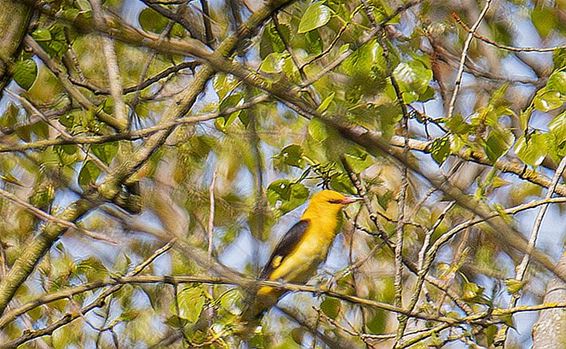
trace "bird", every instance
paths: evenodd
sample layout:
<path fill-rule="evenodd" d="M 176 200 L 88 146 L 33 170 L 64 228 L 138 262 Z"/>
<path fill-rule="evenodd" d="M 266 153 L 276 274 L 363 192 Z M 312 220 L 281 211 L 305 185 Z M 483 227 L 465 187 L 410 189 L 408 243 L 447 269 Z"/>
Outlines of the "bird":
<path fill-rule="evenodd" d="M 323 190 L 314 194 L 299 221 L 292 226 L 277 244 L 268 261 L 263 268 L 259 276 L 259 280 L 280 281 L 291 283 L 305 283 L 314 275 L 318 267 L 326 258 L 330 247 L 339 230 L 342 209 L 347 205 L 360 200 L 360 198 L 347 196 L 333 190 Z M 261 286 L 249 294 L 241 317 L 244 322 L 250 324 L 258 324 L 264 313 L 277 303 L 286 291 L 271 286 Z"/>

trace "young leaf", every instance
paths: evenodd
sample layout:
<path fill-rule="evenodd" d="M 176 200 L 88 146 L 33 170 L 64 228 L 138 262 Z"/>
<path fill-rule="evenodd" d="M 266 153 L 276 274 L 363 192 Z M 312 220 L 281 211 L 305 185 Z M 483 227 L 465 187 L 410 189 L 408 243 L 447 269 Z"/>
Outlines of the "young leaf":
<path fill-rule="evenodd" d="M 317 112 L 322 113 L 323 113 L 327 110 L 334 98 L 335 94 L 335 92 L 332 92 L 330 95 L 323 100 L 317 109 Z"/>
<path fill-rule="evenodd" d="M 536 95 L 533 102 L 535 108 L 543 112 L 547 112 L 556 109 L 560 107 L 564 104 L 563 100 L 559 91 L 551 90 L 546 88 L 542 88 L 544 89 L 539 90 Z"/>
<path fill-rule="evenodd" d="M 303 154 L 303 150 L 301 146 L 296 144 L 292 144 L 284 148 L 283 148 L 279 155 L 275 157 L 277 160 L 287 165 L 295 167 L 302 168 L 304 163 Z"/>
<path fill-rule="evenodd" d="M 177 299 L 179 307 L 179 317 L 186 320 L 191 323 L 195 323 L 199 318 L 205 303 L 205 298 L 203 293 L 201 287 L 195 287 L 189 286 L 178 292 Z"/>
<path fill-rule="evenodd" d="M 332 12 L 330 8 L 325 5 L 321 2 L 315 2 L 309 6 L 303 15 L 299 24 L 298 33 L 305 33 L 320 27 L 328 23 L 331 17 Z"/>
<path fill-rule="evenodd" d="M 167 26 L 168 20 L 152 8 L 144 8 L 140 13 L 138 19 L 140 26 L 146 31 L 157 33 L 161 33 L 165 28 Z"/>
<path fill-rule="evenodd" d="M 280 73 L 282 70 L 284 61 L 288 54 L 284 53 L 279 53 L 275 52 L 271 53 L 265 58 L 260 66 L 260 70 L 261 70 L 267 73 Z"/>
<path fill-rule="evenodd" d="M 32 86 L 36 79 L 38 71 L 37 66 L 34 60 L 30 59 L 27 59 L 22 61 L 18 61 L 15 65 L 13 76 L 16 83 L 23 89 L 28 90 Z"/>
<path fill-rule="evenodd" d="M 99 168 L 91 161 L 89 159 L 83 166 L 79 173 L 78 180 L 79 185 L 84 188 L 91 184 L 94 184 L 101 172 Z"/>
<path fill-rule="evenodd" d="M 270 204 L 278 209 L 282 215 L 303 204 L 308 197 L 309 191 L 302 183 L 294 183 L 288 180 L 280 179 L 271 183 L 267 189 L 267 197 Z"/>
<path fill-rule="evenodd" d="M 527 138 L 524 136 L 522 136 L 518 139 L 514 150 L 517 156 L 526 164 L 533 166 L 537 166 L 541 164 L 545 157 L 548 151 L 547 144 L 547 134 L 534 133 Z"/>
<path fill-rule="evenodd" d="M 430 150 L 432 158 L 440 165 L 446 160 L 450 153 L 450 139 L 446 136 L 444 137 L 438 138 L 433 141 L 430 146 Z"/>
<path fill-rule="evenodd" d="M 328 297 L 321 303 L 320 307 L 321 309 L 329 318 L 334 319 L 338 316 L 340 309 L 340 302 L 339 300 L 334 298 Z"/>
<path fill-rule="evenodd" d="M 490 133 L 486 141 L 485 149 L 487 155 L 490 160 L 495 161 L 505 153 L 511 146 L 513 144 L 514 138 L 513 134 L 510 131 L 501 129 L 493 129 Z"/>
<path fill-rule="evenodd" d="M 327 132 L 325 124 L 319 120 L 315 118 L 310 121 L 307 128 L 309 134 L 315 141 L 319 142 L 323 142 L 328 136 L 328 132 Z"/>
<path fill-rule="evenodd" d="M 220 111 L 223 111 L 227 109 L 237 107 L 242 101 L 243 95 L 240 93 L 234 93 L 223 100 L 220 104 Z M 223 128 L 230 126 L 236 119 L 240 114 L 242 110 L 239 110 L 223 117 L 224 121 Z"/>

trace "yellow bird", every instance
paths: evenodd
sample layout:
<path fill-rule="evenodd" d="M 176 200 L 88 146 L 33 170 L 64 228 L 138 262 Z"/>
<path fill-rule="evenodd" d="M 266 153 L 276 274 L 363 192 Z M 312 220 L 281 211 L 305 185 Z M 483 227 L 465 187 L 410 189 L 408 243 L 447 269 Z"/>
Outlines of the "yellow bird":
<path fill-rule="evenodd" d="M 343 207 L 360 199 L 345 196 L 332 190 L 324 190 L 313 195 L 307 208 L 297 223 L 284 235 L 275 248 L 268 262 L 264 267 L 260 275 L 260 280 L 281 281 L 292 283 L 305 283 L 314 275 L 320 263 L 326 259 L 330 247 L 339 229 L 340 214 Z M 275 305 L 285 291 L 270 286 L 262 286 L 257 291 L 242 314 L 242 320 L 247 321 L 258 320 L 264 311 Z"/>

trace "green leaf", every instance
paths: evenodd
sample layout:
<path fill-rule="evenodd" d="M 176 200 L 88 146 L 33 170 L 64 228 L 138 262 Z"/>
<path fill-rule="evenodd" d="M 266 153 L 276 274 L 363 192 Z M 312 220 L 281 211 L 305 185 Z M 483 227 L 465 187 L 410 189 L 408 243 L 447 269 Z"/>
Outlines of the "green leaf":
<path fill-rule="evenodd" d="M 389 205 L 389 204 L 393 198 L 393 193 L 391 190 L 387 190 L 384 194 L 380 195 L 377 196 L 378 203 L 382 208 L 383 210 L 387 210 Z"/>
<path fill-rule="evenodd" d="M 125 322 L 133 321 L 141 315 L 142 315 L 142 312 L 138 310 L 133 309 L 129 309 L 125 311 L 118 317 L 118 321 Z"/>
<path fill-rule="evenodd" d="M 552 90 L 557 91 L 562 95 L 566 95 L 566 71 L 560 70 L 553 72 L 549 78 L 547 85 L 547 89 L 548 88 Z"/>
<path fill-rule="evenodd" d="M 327 132 L 325 124 L 321 121 L 315 118 L 310 121 L 307 128 L 308 129 L 308 133 L 315 141 L 319 142 L 323 142 L 328 136 L 328 132 Z"/>
<path fill-rule="evenodd" d="M 556 16 L 556 11 L 549 7 L 542 7 L 537 6 L 532 10 L 531 15 L 531 19 L 533 24 L 536 28 L 542 37 L 546 37 L 557 28 L 558 20 Z"/>
<path fill-rule="evenodd" d="M 532 115 L 533 109 L 534 108 L 527 108 L 527 109 L 521 112 L 519 116 L 519 120 L 521 129 L 523 131 L 527 130 L 530 119 Z"/>
<path fill-rule="evenodd" d="M 18 121 L 18 116 L 20 111 L 13 103 L 9 102 L 6 109 L 2 115 L 0 117 L 0 127 L 11 127 L 15 126 Z"/>
<path fill-rule="evenodd" d="M 355 50 L 341 65 L 341 69 L 350 79 L 350 86 L 346 87 L 346 99 L 355 102 L 361 94 L 373 95 L 384 90 L 387 85 L 388 81 L 386 73 L 387 69 L 387 63 L 384 59 L 383 54 L 383 49 L 375 39 L 371 41 Z"/>
<path fill-rule="evenodd" d="M 284 164 L 295 167 L 302 168 L 304 164 L 303 154 L 303 150 L 301 146 L 296 144 L 292 144 L 283 148 L 279 155 L 275 157 L 278 161 Z"/>
<path fill-rule="evenodd" d="M 320 33 L 318 31 L 314 30 L 306 33 L 304 35 L 305 42 L 307 46 L 303 48 L 305 49 L 311 54 L 319 54 L 323 51 L 324 47 L 323 40 L 321 37 Z"/>
<path fill-rule="evenodd" d="M 40 42 L 45 41 L 49 41 L 52 39 L 51 34 L 49 30 L 43 28 L 39 28 L 32 33 L 32 37 L 37 41 Z"/>
<path fill-rule="evenodd" d="M 432 78 L 432 70 L 425 66 L 425 64 L 419 60 L 414 60 L 407 63 L 401 63 L 395 68 L 393 73 L 398 82 L 403 94 L 404 102 L 409 103 L 419 100 L 422 101 L 430 98 L 430 93 L 428 90 L 429 84 Z"/>
<path fill-rule="evenodd" d="M 354 194 L 358 194 L 350 179 L 348 175 L 344 173 L 337 173 L 339 174 L 332 175 L 329 184 L 330 188 L 336 191 L 340 192 Z"/>
<path fill-rule="evenodd" d="M 269 23 L 263 31 L 260 41 L 260 57 L 263 59 L 271 53 L 276 52 L 284 52 L 286 48 L 273 23 Z M 290 36 L 290 30 L 288 26 L 284 24 L 279 24 L 279 30 L 284 37 L 289 38 Z"/>
<path fill-rule="evenodd" d="M 340 306 L 341 304 L 339 300 L 334 298 L 328 297 L 321 303 L 320 307 L 321 309 L 328 317 L 332 319 L 336 319 L 340 311 Z"/>
<path fill-rule="evenodd" d="M 40 187 L 35 188 L 30 198 L 29 197 L 29 202 L 36 207 L 41 208 L 47 208 L 52 202 L 55 197 L 55 190 L 52 184 L 42 184 L 38 186 Z"/>
<path fill-rule="evenodd" d="M 399 122 L 402 118 L 402 112 L 400 108 L 397 104 L 391 103 L 385 103 L 375 107 L 375 113 L 377 117 L 379 128 L 382 132 L 384 139 L 389 140 L 395 134 L 395 130 Z"/>
<path fill-rule="evenodd" d="M 260 70 L 261 70 L 267 73 L 279 73 L 282 71 L 285 58 L 288 57 L 288 53 L 281 53 L 275 52 L 271 53 L 265 58 L 260 66 Z"/>
<path fill-rule="evenodd" d="M 34 60 L 30 59 L 27 59 L 22 61 L 18 61 L 15 65 L 13 75 L 15 81 L 22 89 L 28 90 L 32 86 L 36 79 L 38 71 L 37 66 Z"/>
<path fill-rule="evenodd" d="M 446 127 L 454 134 L 460 134 L 458 135 L 466 134 L 471 131 L 472 127 L 472 126 L 465 121 L 461 114 L 456 114 L 446 121 Z"/>
<path fill-rule="evenodd" d="M 82 11 L 88 11 L 92 8 L 91 7 L 89 0 L 75 0 L 76 4 L 77 7 Z"/>
<path fill-rule="evenodd" d="M 118 149 L 118 142 L 109 142 L 107 143 L 97 144 L 93 144 L 91 147 L 92 152 L 101 160 L 107 165 L 111 163 L 117 153 Z"/>
<path fill-rule="evenodd" d="M 466 300 L 467 301 L 475 300 L 477 297 L 483 293 L 484 288 L 472 282 L 468 282 L 464 283 L 463 288 L 462 299 Z"/>
<path fill-rule="evenodd" d="M 273 206 L 282 214 L 284 214 L 303 204 L 308 197 L 309 191 L 302 183 L 296 183 L 283 179 L 272 182 L 267 189 L 267 196 L 269 203 Z"/>
<path fill-rule="evenodd" d="M 560 48 L 562 49 L 555 50 L 553 53 L 553 58 L 554 68 L 556 69 L 560 69 L 564 67 L 566 67 L 566 48 Z"/>
<path fill-rule="evenodd" d="M 138 19 L 140 25 L 144 30 L 156 33 L 160 33 L 164 30 L 168 23 L 168 20 L 156 11 L 151 8 L 144 8 L 140 13 Z"/>
<path fill-rule="evenodd" d="M 370 333 L 383 333 L 386 329 L 387 320 L 387 316 L 383 310 L 376 310 L 369 312 L 368 317 L 366 321 L 366 326 Z"/>
<path fill-rule="evenodd" d="M 517 327 L 515 322 L 513 318 L 513 314 L 511 313 L 508 314 L 498 315 L 494 317 L 496 319 L 503 322 L 505 324 L 509 327 L 515 329 L 515 331 Z"/>
<path fill-rule="evenodd" d="M 332 13 L 331 9 L 325 5 L 321 2 L 315 2 L 309 6 L 303 15 L 300 21 L 299 26 L 298 33 L 305 33 L 320 27 L 328 23 L 331 17 Z"/>
<path fill-rule="evenodd" d="M 525 282 L 520 280 L 514 279 L 507 279 L 504 281 L 507 288 L 509 294 L 515 294 L 519 292 L 525 285 Z"/>
<path fill-rule="evenodd" d="M 95 183 L 97 179 L 101 172 L 99 168 L 93 162 L 89 160 L 84 164 L 79 173 L 78 180 L 79 185 L 84 188 L 90 185 Z"/>
<path fill-rule="evenodd" d="M 77 146 L 73 144 L 69 144 L 67 145 L 58 145 L 53 147 L 57 154 L 61 163 L 65 165 L 69 165 L 73 164 L 78 161 L 79 157 L 79 151 Z"/>
<path fill-rule="evenodd" d="M 186 327 L 189 323 L 187 320 L 182 318 L 175 315 L 172 315 L 165 319 L 164 323 L 169 326 L 176 329 L 181 329 Z"/>
<path fill-rule="evenodd" d="M 223 73 L 218 73 L 215 77 L 213 81 L 213 85 L 216 92 L 220 100 L 224 99 L 228 93 L 232 92 L 239 82 L 230 75 L 227 75 Z"/>
<path fill-rule="evenodd" d="M 179 307 L 179 317 L 186 320 L 191 323 L 195 323 L 199 318 L 205 303 L 205 297 L 201 288 L 202 287 L 198 287 L 188 286 L 181 290 L 177 295 Z"/>
<path fill-rule="evenodd" d="M 537 166 L 541 164 L 548 152 L 547 142 L 548 134 L 534 133 L 527 137 L 521 136 L 517 141 L 514 150 L 517 156 L 526 164 L 533 166 Z"/>
<path fill-rule="evenodd" d="M 59 24 L 55 24 L 48 29 L 42 29 L 35 32 L 40 40 L 37 40 L 40 46 L 52 57 L 61 58 L 68 48 L 68 44 L 67 39 L 65 34 L 65 30 L 63 26 Z"/>
<path fill-rule="evenodd" d="M 533 102 L 536 109 L 541 111 L 546 112 L 556 109 L 562 106 L 564 102 L 559 91 L 551 90 L 546 88 L 542 88 L 544 89 L 539 90 L 536 95 Z"/>
<path fill-rule="evenodd" d="M 487 156 L 490 160 L 495 161 L 505 153 L 512 145 L 514 140 L 514 136 L 511 131 L 507 130 L 499 129 L 493 129 L 490 133 L 486 141 L 485 148 Z"/>
<path fill-rule="evenodd" d="M 291 198 L 292 186 L 291 182 L 289 180 L 281 179 L 273 182 L 269 185 L 267 190 L 268 192 L 268 198 L 271 205 L 275 205 L 278 200 L 288 200 Z M 271 192 L 271 197 L 270 195 Z"/>
<path fill-rule="evenodd" d="M 243 97 L 242 93 L 235 93 L 228 96 L 221 102 L 219 107 L 221 112 L 222 112 L 230 108 L 233 108 L 241 104 Z M 241 112 L 241 110 L 223 116 L 224 123 L 222 128 L 225 128 L 229 126 L 237 119 Z"/>
<path fill-rule="evenodd" d="M 355 147 L 344 154 L 344 156 L 348 163 L 351 167 L 353 171 L 357 173 L 361 173 L 369 167 L 375 163 L 371 156 L 365 151 L 359 148 Z"/>
<path fill-rule="evenodd" d="M 447 159 L 450 154 L 450 140 L 447 135 L 443 137 L 438 138 L 433 141 L 430 146 L 430 150 L 432 158 L 440 165 Z"/>
<path fill-rule="evenodd" d="M 324 99 L 319 106 L 316 111 L 319 113 L 324 113 L 328 108 L 333 100 L 335 96 L 335 92 L 332 92 L 329 96 Z"/>
<path fill-rule="evenodd" d="M 24 187 L 24 184 L 10 173 L 5 173 L 7 174 L 0 174 L 0 180 L 12 184 L 22 187 Z"/>
<path fill-rule="evenodd" d="M 77 263 L 76 267 L 78 275 L 84 275 L 90 280 L 98 279 L 102 279 L 107 276 L 108 272 L 107 268 L 106 268 L 102 262 L 95 257 L 91 256 Z"/>
<path fill-rule="evenodd" d="M 552 120 L 550 122 L 548 126 L 551 133 L 555 135 L 556 139 L 561 143 L 566 142 L 566 112 L 562 112 L 562 113 L 558 115 Z"/>

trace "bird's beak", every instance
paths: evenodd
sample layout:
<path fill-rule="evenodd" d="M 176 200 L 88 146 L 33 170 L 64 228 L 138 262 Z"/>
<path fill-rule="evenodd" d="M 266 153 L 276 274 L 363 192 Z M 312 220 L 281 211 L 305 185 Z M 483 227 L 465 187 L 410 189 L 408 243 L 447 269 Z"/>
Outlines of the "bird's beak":
<path fill-rule="evenodd" d="M 345 198 L 341 201 L 341 204 L 346 205 L 359 201 L 363 200 L 363 198 L 359 197 L 350 196 Z"/>

